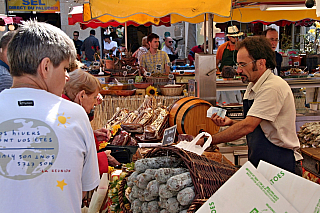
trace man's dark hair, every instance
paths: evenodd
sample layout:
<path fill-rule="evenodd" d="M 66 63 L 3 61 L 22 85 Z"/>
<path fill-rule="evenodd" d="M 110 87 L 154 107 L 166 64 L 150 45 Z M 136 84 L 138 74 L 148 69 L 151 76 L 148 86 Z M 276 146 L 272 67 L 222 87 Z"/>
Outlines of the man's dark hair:
<path fill-rule="evenodd" d="M 148 35 L 147 40 L 148 44 L 150 42 L 151 43 L 153 39 L 158 38 L 160 37 L 156 34 L 154 33 L 152 33 Z"/>
<path fill-rule="evenodd" d="M 110 35 L 106 35 L 105 34 L 104 39 L 107 38 L 109 38 L 109 40 L 111 36 Z"/>
<path fill-rule="evenodd" d="M 74 31 L 73 34 L 77 33 L 79 36 L 79 31 Z"/>
<path fill-rule="evenodd" d="M 267 32 L 272 31 L 278 32 L 277 31 L 275 28 L 270 27 L 268 28 L 261 33 L 261 35 L 266 36 Z"/>
<path fill-rule="evenodd" d="M 0 48 L 5 49 L 6 49 L 9 42 L 13 37 L 15 33 L 15 31 L 9 31 L 7 32 L 1 37 L 0 42 Z"/>
<path fill-rule="evenodd" d="M 95 30 L 90 30 L 90 34 L 93 35 L 95 35 Z"/>
<path fill-rule="evenodd" d="M 239 51 L 241 48 L 245 48 L 248 52 L 250 57 L 254 60 L 265 59 L 266 61 L 266 68 L 273 70 L 276 66 L 275 56 L 275 52 L 272 50 L 271 43 L 263 36 L 251 36 L 253 37 L 248 37 L 243 40 L 242 42 L 238 43 L 237 48 Z"/>

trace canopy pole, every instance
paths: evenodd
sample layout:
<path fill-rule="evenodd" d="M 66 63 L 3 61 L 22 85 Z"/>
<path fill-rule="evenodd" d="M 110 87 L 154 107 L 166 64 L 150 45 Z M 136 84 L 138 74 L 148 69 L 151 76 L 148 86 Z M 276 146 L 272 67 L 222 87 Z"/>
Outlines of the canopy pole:
<path fill-rule="evenodd" d="M 128 49 L 127 44 L 128 46 L 127 41 L 127 33 L 128 35 L 127 26 L 127 22 L 125 22 L 125 47 L 128 52 Z"/>
<path fill-rule="evenodd" d="M 207 54 L 207 50 L 206 37 L 207 28 L 206 25 L 206 13 L 204 13 L 204 27 L 203 25 L 204 29 L 204 53 Z"/>
<path fill-rule="evenodd" d="M 208 19 L 209 24 L 208 25 L 209 34 L 208 35 L 208 52 L 209 54 L 213 54 L 213 15 L 214 14 L 210 13 Z"/>

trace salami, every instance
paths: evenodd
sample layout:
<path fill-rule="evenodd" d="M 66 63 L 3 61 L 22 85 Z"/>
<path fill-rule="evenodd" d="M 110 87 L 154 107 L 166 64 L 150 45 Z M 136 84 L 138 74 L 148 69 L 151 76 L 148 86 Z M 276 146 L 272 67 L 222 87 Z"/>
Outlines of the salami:
<path fill-rule="evenodd" d="M 146 174 L 147 173 L 142 173 L 137 176 L 136 185 L 137 186 L 142 189 L 146 189 L 146 188 L 148 184 L 154 177 L 154 175 Z"/>
<path fill-rule="evenodd" d="M 190 205 L 192 202 L 195 196 L 194 187 L 186 187 L 177 194 L 177 198 L 178 202 L 182 205 Z"/>
<path fill-rule="evenodd" d="M 150 201 L 152 202 L 148 202 L 148 212 L 151 213 L 160 213 L 160 209 L 157 201 Z"/>
<path fill-rule="evenodd" d="M 157 170 L 155 174 L 155 179 L 160 183 L 166 183 L 169 178 L 176 175 L 187 172 L 188 170 L 185 168 L 161 168 Z"/>
<path fill-rule="evenodd" d="M 159 187 L 159 196 L 162 198 L 170 198 L 177 195 L 178 192 L 173 191 L 169 190 L 168 186 L 165 184 L 161 184 Z"/>
<path fill-rule="evenodd" d="M 179 208 L 179 202 L 178 202 L 176 197 L 171 197 L 173 198 L 169 198 L 167 201 L 167 208 L 165 208 L 169 211 L 167 212 L 174 213 L 178 213 L 180 211 Z"/>
<path fill-rule="evenodd" d="M 139 199 L 135 199 L 131 204 L 131 209 L 133 213 L 137 213 L 141 212 L 141 209 L 142 203 Z"/>
<path fill-rule="evenodd" d="M 167 182 L 167 187 L 172 191 L 179 191 L 184 188 L 192 185 L 192 180 L 190 174 L 190 172 L 186 172 L 169 178 Z"/>
<path fill-rule="evenodd" d="M 164 156 L 160 157 L 148 158 L 137 160 L 135 163 L 135 170 L 141 173 L 144 172 L 145 172 L 146 169 L 150 169 L 167 168 L 176 168 L 182 161 L 183 160 L 174 157 L 168 156 Z"/>

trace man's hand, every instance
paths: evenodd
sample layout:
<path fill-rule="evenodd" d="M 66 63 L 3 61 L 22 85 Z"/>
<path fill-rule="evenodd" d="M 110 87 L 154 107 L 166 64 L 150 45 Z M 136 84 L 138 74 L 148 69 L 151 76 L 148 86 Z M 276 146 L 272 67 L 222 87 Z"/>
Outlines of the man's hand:
<path fill-rule="evenodd" d="M 202 148 L 205 142 L 204 138 L 203 137 L 201 138 L 197 141 L 196 145 L 200 145 Z"/>
<path fill-rule="evenodd" d="M 218 126 L 231 126 L 233 123 L 233 121 L 229 118 L 226 116 L 223 118 L 217 115 L 217 113 L 215 113 L 211 116 L 211 120 Z"/>
<path fill-rule="evenodd" d="M 102 128 L 98 130 L 94 130 L 94 134 L 96 137 L 98 141 L 109 141 L 111 137 L 111 133 L 108 129 L 104 128 Z"/>
<path fill-rule="evenodd" d="M 108 162 L 109 166 L 115 167 L 116 166 L 122 164 L 116 160 L 113 156 L 112 157 L 110 153 L 112 152 L 110 150 L 106 150 L 105 152 L 108 158 Z M 111 152 L 106 152 L 109 151 Z"/>

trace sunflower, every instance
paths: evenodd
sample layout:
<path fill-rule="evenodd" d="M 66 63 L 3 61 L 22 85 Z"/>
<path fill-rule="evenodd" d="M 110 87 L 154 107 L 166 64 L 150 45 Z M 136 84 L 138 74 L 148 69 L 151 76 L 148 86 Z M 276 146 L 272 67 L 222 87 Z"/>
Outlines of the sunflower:
<path fill-rule="evenodd" d="M 152 86 L 148 86 L 146 89 L 146 94 L 150 96 L 157 96 L 158 93 L 156 88 Z"/>

